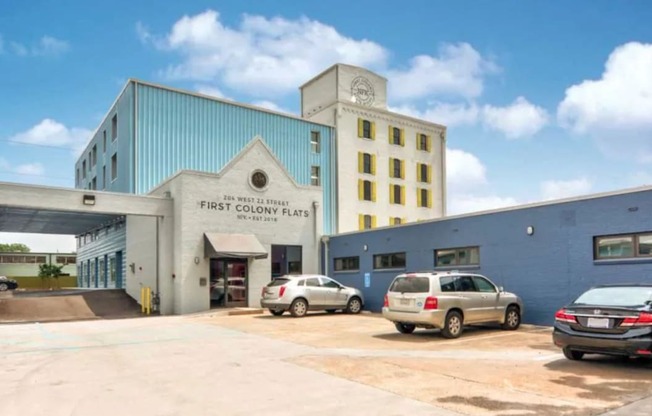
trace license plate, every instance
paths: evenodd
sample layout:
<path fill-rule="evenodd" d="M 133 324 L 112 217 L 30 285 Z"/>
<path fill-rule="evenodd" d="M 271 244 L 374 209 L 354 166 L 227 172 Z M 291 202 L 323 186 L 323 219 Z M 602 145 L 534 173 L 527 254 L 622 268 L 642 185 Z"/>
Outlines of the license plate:
<path fill-rule="evenodd" d="M 609 328 L 609 319 L 599 318 L 588 318 L 587 326 L 593 328 L 601 328 L 605 329 Z"/>
<path fill-rule="evenodd" d="M 410 306 L 411 304 L 411 300 L 409 299 L 400 299 L 400 305 L 403 306 Z"/>

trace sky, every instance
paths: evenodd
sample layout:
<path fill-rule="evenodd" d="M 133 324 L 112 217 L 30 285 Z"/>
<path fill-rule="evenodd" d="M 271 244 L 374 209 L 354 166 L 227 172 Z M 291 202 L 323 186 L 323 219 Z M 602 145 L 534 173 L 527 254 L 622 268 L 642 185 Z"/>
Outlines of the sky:
<path fill-rule="evenodd" d="M 27 2 L 0 1 L 0 181 L 74 187 L 74 162 L 128 79 L 137 78 L 296 114 L 299 110 L 299 85 L 336 62 L 363 66 L 388 78 L 388 100 L 390 110 L 447 125 L 448 214 L 458 214 L 652 184 L 652 24 L 652 4 L 646 1 L 613 2 L 604 0 L 501 2 L 414 0 L 397 9 L 395 2 L 333 0 L 326 2 L 200 1 L 122 1 L 105 2 L 32 0 Z M 71 237 L 0 233 L 0 242 L 25 242 L 34 250 L 63 251 L 75 250 Z"/>

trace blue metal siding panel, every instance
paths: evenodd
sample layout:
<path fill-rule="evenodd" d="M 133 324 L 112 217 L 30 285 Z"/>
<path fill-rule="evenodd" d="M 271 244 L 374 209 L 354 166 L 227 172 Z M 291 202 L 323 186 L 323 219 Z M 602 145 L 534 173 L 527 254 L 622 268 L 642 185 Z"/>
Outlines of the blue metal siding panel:
<path fill-rule="evenodd" d="M 74 186 L 80 189 L 86 189 L 95 176 L 98 190 L 103 190 L 104 172 L 103 167 L 106 167 L 106 191 L 133 193 L 132 153 L 133 143 L 133 96 L 134 92 L 133 83 L 130 83 L 100 125 L 97 131 L 75 164 L 75 175 L 78 168 L 80 172 L 80 182 Z M 89 165 L 88 154 L 95 144 L 97 148 L 97 165 L 89 172 Z M 111 157 L 117 153 L 118 170 L 116 180 L 111 182 Z M 112 117 L 118 114 L 118 134 L 116 140 L 112 140 Z M 85 181 L 81 172 L 84 159 L 88 167 Z M 107 145 L 105 150 L 103 134 L 106 130 Z"/>
<path fill-rule="evenodd" d="M 333 132 L 331 127 L 182 93 L 144 85 L 138 83 L 137 98 L 137 181 L 135 193 L 146 193 L 168 177 L 183 169 L 195 170 L 217 173 L 253 139 L 260 135 L 288 171 L 299 184 L 310 185 L 311 166 L 320 166 L 324 200 L 324 229 L 326 233 L 332 232 L 333 218 L 335 214 L 331 208 L 332 183 L 330 171 L 331 144 Z M 321 132 L 321 153 L 311 153 L 310 135 L 312 130 Z"/>
<path fill-rule="evenodd" d="M 434 269 L 434 249 L 470 246 L 480 246 L 480 266 L 470 270 L 487 276 L 506 289 L 521 296 L 525 304 L 524 322 L 539 324 L 552 324 L 555 311 L 593 285 L 609 283 L 636 282 L 652 283 L 652 260 L 609 263 L 593 261 L 593 237 L 603 235 L 652 231 L 652 191 L 649 191 L 482 215 L 331 237 L 329 251 L 329 270 L 333 270 L 333 258 L 360 255 L 360 273 L 330 273 L 333 277 L 345 284 L 361 288 L 366 296 L 368 309 L 378 311 L 382 307 L 383 297 L 393 277 L 401 271 L 374 272 L 372 263 L 374 254 L 397 252 L 407 252 L 407 271 Z M 371 287 L 364 288 L 363 276 L 366 271 L 372 274 Z M 526 229 L 531 224 L 535 229 L 534 236 L 527 236 Z M 369 251 L 360 250 L 366 243 Z M 631 212 L 629 207 L 638 207 Z"/>
<path fill-rule="evenodd" d="M 126 252 L 126 226 L 123 226 L 118 229 L 112 228 L 107 234 L 104 230 L 100 231 L 100 237 L 89 243 L 83 245 L 78 249 L 77 258 L 78 264 L 85 264 L 88 260 L 94 269 L 96 261 L 103 258 L 106 254 L 110 258 L 115 256 L 118 251 Z M 126 256 L 123 256 L 122 264 L 116 266 L 122 268 L 122 276 L 123 276 L 122 288 L 126 288 L 126 280 L 124 277 L 127 276 L 126 271 Z M 84 269 L 84 279 L 80 284 L 80 288 L 86 286 L 86 269 Z M 95 279 L 91 281 L 91 287 L 98 287 L 95 283 Z M 103 281 L 99 287 L 104 287 Z M 109 283 L 109 288 L 114 287 Z"/>

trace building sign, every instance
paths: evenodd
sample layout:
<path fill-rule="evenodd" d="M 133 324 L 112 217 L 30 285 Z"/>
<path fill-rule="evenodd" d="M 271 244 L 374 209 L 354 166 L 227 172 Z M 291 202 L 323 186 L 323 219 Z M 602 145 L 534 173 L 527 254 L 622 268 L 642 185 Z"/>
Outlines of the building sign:
<path fill-rule="evenodd" d="M 251 197 L 246 197 L 230 195 L 221 195 L 215 200 L 202 200 L 197 203 L 201 210 L 234 213 L 238 220 L 266 222 L 277 222 L 279 218 L 306 218 L 310 216 L 310 210 L 292 208 L 289 201 L 285 200 L 278 200 L 269 198 Z"/>

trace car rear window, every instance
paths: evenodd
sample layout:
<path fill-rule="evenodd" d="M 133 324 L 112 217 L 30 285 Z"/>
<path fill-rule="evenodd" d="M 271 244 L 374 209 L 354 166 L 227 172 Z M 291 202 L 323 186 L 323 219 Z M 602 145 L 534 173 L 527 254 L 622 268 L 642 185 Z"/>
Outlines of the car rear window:
<path fill-rule="evenodd" d="M 652 287 L 605 287 L 592 289 L 581 295 L 574 303 L 576 305 L 587 305 L 623 307 L 640 307 L 652 304 Z"/>
<path fill-rule="evenodd" d="M 289 279 L 279 278 L 273 280 L 266 286 L 269 287 L 281 286 L 289 282 Z"/>
<path fill-rule="evenodd" d="M 411 293 L 422 293 L 430 291 L 430 279 L 427 277 L 397 277 L 392 284 L 389 290 L 390 292 Z"/>

